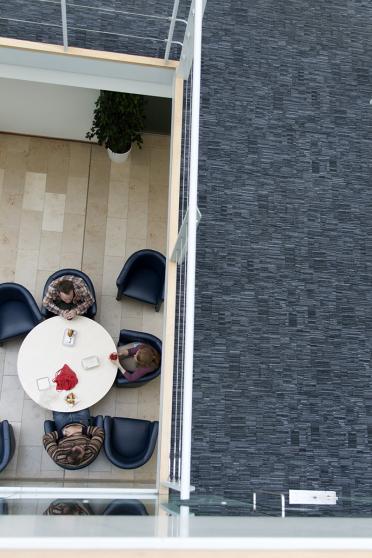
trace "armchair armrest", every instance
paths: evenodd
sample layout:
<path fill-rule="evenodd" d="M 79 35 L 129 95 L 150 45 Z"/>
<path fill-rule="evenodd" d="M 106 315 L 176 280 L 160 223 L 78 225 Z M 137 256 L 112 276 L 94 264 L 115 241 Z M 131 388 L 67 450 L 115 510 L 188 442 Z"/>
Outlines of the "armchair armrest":
<path fill-rule="evenodd" d="M 104 425 L 104 420 L 102 415 L 96 415 L 98 416 L 94 417 L 93 418 L 94 425 L 103 429 Z"/>
<path fill-rule="evenodd" d="M 48 434 L 56 430 L 55 422 L 52 420 L 45 420 L 44 423 L 44 433 L 47 434 Z"/>
<path fill-rule="evenodd" d="M 3 440 L 3 454 L 1 458 L 0 465 L 0 471 L 4 470 L 10 461 L 13 456 L 15 448 L 15 439 L 13 429 L 7 420 L 5 420 L 0 423 L 1 433 Z"/>

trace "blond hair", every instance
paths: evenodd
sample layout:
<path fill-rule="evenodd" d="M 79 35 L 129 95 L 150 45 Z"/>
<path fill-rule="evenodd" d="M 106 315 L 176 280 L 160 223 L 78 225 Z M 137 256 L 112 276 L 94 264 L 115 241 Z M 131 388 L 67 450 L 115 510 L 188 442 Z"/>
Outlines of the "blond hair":
<path fill-rule="evenodd" d="M 142 367 L 146 368 L 153 367 L 155 369 L 159 368 L 160 364 L 160 356 L 158 352 L 152 347 L 147 345 L 142 345 L 139 349 L 136 354 L 138 364 Z"/>

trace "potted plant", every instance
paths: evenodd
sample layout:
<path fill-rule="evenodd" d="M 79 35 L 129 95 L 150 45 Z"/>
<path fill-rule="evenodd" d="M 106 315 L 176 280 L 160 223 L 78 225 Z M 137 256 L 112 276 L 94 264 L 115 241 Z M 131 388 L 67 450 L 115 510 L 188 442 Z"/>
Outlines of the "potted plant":
<path fill-rule="evenodd" d="M 141 95 L 118 92 L 106 91 L 102 90 L 95 104 L 93 121 L 91 129 L 85 136 L 91 141 L 95 136 L 99 144 L 105 146 L 111 160 L 118 163 L 124 162 L 128 157 L 133 143 L 136 143 L 140 149 L 143 142 L 142 135 L 144 127 L 145 116 L 144 107 L 144 97 Z"/>

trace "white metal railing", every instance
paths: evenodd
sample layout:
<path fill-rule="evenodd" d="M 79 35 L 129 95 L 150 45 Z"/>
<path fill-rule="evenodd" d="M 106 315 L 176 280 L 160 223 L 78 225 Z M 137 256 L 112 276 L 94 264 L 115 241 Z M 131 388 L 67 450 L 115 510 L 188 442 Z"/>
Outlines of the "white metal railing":
<path fill-rule="evenodd" d="M 191 135 L 190 117 L 191 111 L 191 94 L 192 74 L 184 84 L 184 97 L 182 139 L 182 160 L 180 198 L 180 217 L 181 227 L 172 254 L 171 259 L 177 263 L 176 315 L 175 342 L 174 375 L 172 421 L 172 433 L 170 463 L 170 486 L 176 490 L 180 490 L 182 444 L 182 417 L 183 413 L 184 365 L 185 310 L 186 304 L 187 252 L 187 239 L 189 180 L 190 160 L 189 162 Z"/>
<path fill-rule="evenodd" d="M 147 41 L 163 43 L 165 46 L 165 52 L 164 59 L 167 61 L 170 55 L 171 47 L 177 45 L 182 48 L 183 44 L 181 41 L 173 40 L 176 23 L 186 26 L 188 21 L 178 17 L 179 0 L 174 0 L 172 15 L 170 16 L 163 14 L 151 14 L 110 8 L 104 7 L 90 6 L 85 3 L 73 2 L 66 2 L 66 0 L 34 0 L 34 3 L 45 4 L 60 6 L 61 16 L 61 23 L 41 21 L 37 21 L 20 17 L 7 17 L 0 14 L 0 20 L 6 20 L 11 22 L 39 26 L 58 28 L 62 30 L 62 38 L 64 50 L 68 52 L 69 44 L 69 30 L 74 31 L 80 31 L 112 36 L 123 37 L 130 39 L 137 39 Z M 156 20 L 160 21 L 169 22 L 169 27 L 167 37 L 161 37 L 149 35 L 116 32 L 90 28 L 82 25 L 72 25 L 68 23 L 68 9 L 77 9 L 93 11 L 113 17 L 120 15 L 128 16 L 140 19 Z"/>
<path fill-rule="evenodd" d="M 183 417 L 181 471 L 181 499 L 188 499 L 190 495 L 191 453 L 192 406 L 193 367 L 194 345 L 194 324 L 195 290 L 196 246 L 197 212 L 198 167 L 199 155 L 199 125 L 200 103 L 201 55 L 201 44 L 203 9 L 203 0 L 195 0 L 193 62 L 191 126 L 190 163 L 190 180 L 188 214 L 188 237 L 187 270 L 185 330 L 184 384 L 183 395 Z"/>
<path fill-rule="evenodd" d="M 170 487 L 180 491 L 181 500 L 189 499 L 192 488 L 190 483 L 191 475 L 191 447 L 194 334 L 195 280 L 196 250 L 196 232 L 201 216 L 197 206 L 198 172 L 200 94 L 202 19 L 206 0 L 194 0 L 191 5 L 187 29 L 187 47 L 183 46 L 179 75 L 187 79 L 192 65 L 192 72 L 185 88 L 185 104 L 183 128 L 183 176 L 181 193 L 182 203 L 181 214 L 182 222 L 171 259 L 178 262 L 177 307 L 177 336 L 175 342 L 175 378 L 173 408 L 173 431 L 172 446 Z M 192 45 L 189 41 L 192 36 Z"/>

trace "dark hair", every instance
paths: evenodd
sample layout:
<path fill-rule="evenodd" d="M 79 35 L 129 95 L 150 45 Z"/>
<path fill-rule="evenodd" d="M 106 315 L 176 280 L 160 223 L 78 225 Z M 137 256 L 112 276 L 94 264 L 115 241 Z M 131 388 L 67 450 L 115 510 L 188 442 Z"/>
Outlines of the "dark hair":
<path fill-rule="evenodd" d="M 58 284 L 58 291 L 64 293 L 64 294 L 68 294 L 75 289 L 74 288 L 72 281 L 68 280 L 61 280 Z"/>
<path fill-rule="evenodd" d="M 84 449 L 80 446 L 75 446 L 73 447 L 72 447 L 68 455 L 67 456 L 67 462 L 72 465 L 79 465 L 81 462 L 84 455 Z"/>

